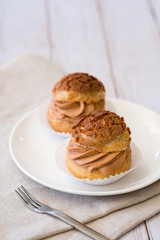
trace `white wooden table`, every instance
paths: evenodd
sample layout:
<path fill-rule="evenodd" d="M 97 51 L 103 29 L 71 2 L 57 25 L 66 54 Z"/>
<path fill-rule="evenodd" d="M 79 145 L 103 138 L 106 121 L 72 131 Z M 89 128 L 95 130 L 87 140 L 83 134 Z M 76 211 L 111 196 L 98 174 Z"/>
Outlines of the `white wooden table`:
<path fill-rule="evenodd" d="M 160 13 L 160 0 L 101 0 L 16 0 L 0 0 L 0 65 L 4 64 L 18 55 L 25 52 L 36 52 L 55 62 L 67 72 L 74 72 L 78 71 L 87 72 L 96 76 L 105 84 L 107 95 L 133 101 L 138 103 L 160 113 Z M 146 240 L 151 239 L 160 240 L 160 213 L 154 217 L 144 222 L 122 237 L 121 240 Z"/>

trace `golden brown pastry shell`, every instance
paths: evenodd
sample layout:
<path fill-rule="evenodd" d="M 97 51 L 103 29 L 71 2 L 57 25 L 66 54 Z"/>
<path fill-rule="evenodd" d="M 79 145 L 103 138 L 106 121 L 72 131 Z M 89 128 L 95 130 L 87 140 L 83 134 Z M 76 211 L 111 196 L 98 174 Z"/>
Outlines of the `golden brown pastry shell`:
<path fill-rule="evenodd" d="M 120 117 L 115 113 L 108 111 L 95 111 L 87 115 L 84 115 L 78 118 L 74 123 L 72 129 L 72 136 L 76 143 L 81 146 L 90 148 L 95 149 L 100 152 L 104 152 L 121 151 L 125 150 L 130 143 L 131 140 L 130 135 L 130 130 L 126 125 L 124 121 L 123 117 Z"/>
<path fill-rule="evenodd" d="M 86 93 L 90 93 L 98 91 L 105 91 L 105 89 L 103 83 L 101 82 L 95 77 L 86 73 L 82 73 L 78 72 L 76 73 L 72 73 L 65 76 L 58 82 L 55 85 L 53 89 L 53 92 L 57 91 L 72 91 Z"/>
<path fill-rule="evenodd" d="M 99 101 L 104 99 L 105 95 L 105 92 L 101 91 L 98 91 L 90 93 L 91 92 L 87 93 L 83 93 L 75 91 L 57 91 L 53 92 L 53 98 L 58 101 L 63 101 L 74 102 L 78 102 L 82 101 L 87 103 L 87 104 L 99 102 Z"/>
<path fill-rule="evenodd" d="M 79 72 L 75 73 L 69 74 L 63 77 L 60 81 L 56 83 L 53 89 L 53 96 L 55 100 L 60 101 L 67 101 L 72 102 L 79 101 L 83 101 L 89 104 L 90 103 L 94 103 L 104 99 L 105 95 L 105 89 L 103 83 L 93 76 L 90 75 L 86 73 L 80 73 Z"/>

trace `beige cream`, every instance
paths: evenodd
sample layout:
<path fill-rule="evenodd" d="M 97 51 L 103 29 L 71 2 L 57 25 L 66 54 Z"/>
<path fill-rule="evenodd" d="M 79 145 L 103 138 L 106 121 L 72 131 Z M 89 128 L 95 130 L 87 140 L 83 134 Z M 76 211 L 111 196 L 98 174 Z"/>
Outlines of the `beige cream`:
<path fill-rule="evenodd" d="M 72 139 L 67 148 L 67 157 L 71 160 L 77 165 L 88 169 L 89 172 L 94 172 L 92 171 L 97 170 L 104 175 L 111 174 L 115 172 L 117 170 L 122 167 L 126 160 L 126 159 L 130 153 L 130 147 L 127 148 L 127 150 L 115 152 L 99 152 L 96 150 L 82 147 L 77 145 Z"/>

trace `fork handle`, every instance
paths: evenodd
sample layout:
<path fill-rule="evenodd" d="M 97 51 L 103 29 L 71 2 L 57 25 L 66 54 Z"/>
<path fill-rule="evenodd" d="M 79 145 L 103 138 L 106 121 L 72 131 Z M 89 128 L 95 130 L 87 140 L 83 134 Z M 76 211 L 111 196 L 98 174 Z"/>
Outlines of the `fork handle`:
<path fill-rule="evenodd" d="M 48 211 L 47 213 L 52 216 L 56 217 L 68 224 L 75 228 L 76 229 L 90 237 L 95 240 L 109 240 L 108 238 L 104 236 L 90 228 L 84 225 L 76 220 L 65 214 L 60 211 L 56 210 L 53 209 L 52 211 Z"/>

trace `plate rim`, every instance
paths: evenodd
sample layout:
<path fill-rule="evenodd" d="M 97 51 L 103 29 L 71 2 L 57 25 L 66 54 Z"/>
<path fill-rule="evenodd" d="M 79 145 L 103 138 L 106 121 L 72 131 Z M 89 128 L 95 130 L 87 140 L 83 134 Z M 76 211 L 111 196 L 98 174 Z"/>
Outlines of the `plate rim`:
<path fill-rule="evenodd" d="M 152 184 L 160 179 L 160 173 L 158 170 L 153 174 L 156 176 L 152 177 L 152 180 L 148 179 L 144 182 L 143 183 L 139 183 L 137 187 L 135 184 L 135 186 L 119 190 L 108 191 L 94 192 L 95 191 L 90 192 L 83 190 L 84 191 L 78 190 L 70 190 L 60 187 L 54 186 L 51 184 L 47 183 L 44 181 L 34 176 L 24 169 L 16 158 L 16 157 L 12 148 L 12 144 L 14 133 L 15 133 L 17 128 L 21 122 L 34 112 L 37 112 L 35 111 L 39 110 L 40 106 L 38 106 L 23 115 L 16 123 L 13 127 L 10 133 L 9 138 L 9 150 L 12 158 L 17 167 L 27 176 L 33 180 L 45 186 L 55 190 L 60 191 L 67 193 L 78 195 L 91 196 L 106 196 L 119 195 L 127 193 L 136 191 L 146 187 Z M 113 98 L 109 97 L 107 99 L 111 101 L 121 101 L 127 103 L 132 104 L 139 107 L 143 108 L 145 110 L 150 111 L 150 113 L 154 114 L 158 119 L 160 122 L 160 115 L 152 110 L 136 103 L 126 100 L 117 98 Z"/>

